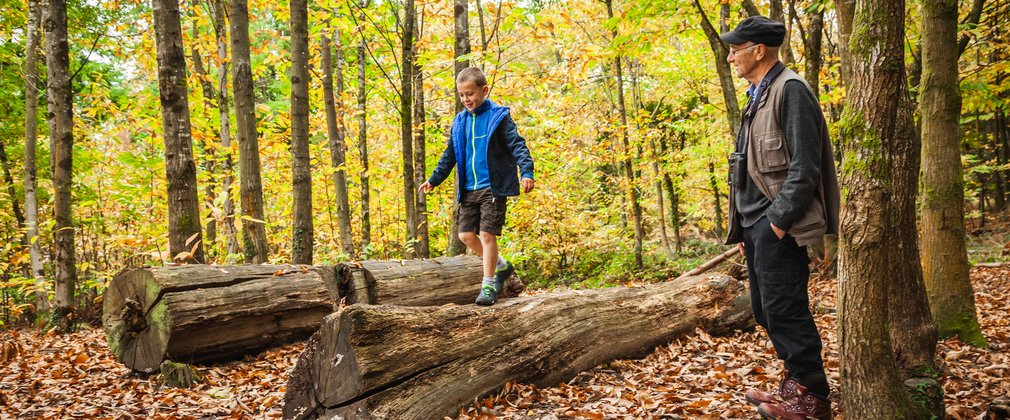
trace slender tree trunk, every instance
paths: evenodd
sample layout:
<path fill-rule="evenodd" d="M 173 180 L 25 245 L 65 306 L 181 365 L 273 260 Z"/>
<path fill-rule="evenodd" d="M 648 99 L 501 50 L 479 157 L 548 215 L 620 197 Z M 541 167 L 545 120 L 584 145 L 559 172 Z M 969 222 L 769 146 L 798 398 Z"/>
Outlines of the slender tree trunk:
<path fill-rule="evenodd" d="M 679 207 L 680 206 L 679 191 L 675 187 L 671 176 L 669 172 L 669 164 L 667 170 L 663 174 L 663 183 L 668 195 L 670 198 L 670 218 L 674 234 L 675 251 L 678 255 L 682 250 L 681 221 Z M 661 137 L 660 140 L 661 153 L 665 156 L 669 156 L 667 143 L 665 138 Z M 679 160 L 675 160 L 673 163 L 679 166 Z"/>
<path fill-rule="evenodd" d="M 181 23 L 178 2 L 174 0 L 152 0 L 157 48 L 158 76 L 163 125 L 166 168 L 168 187 L 169 247 L 170 258 L 177 259 L 179 254 L 188 253 L 188 259 L 201 263 L 206 263 L 203 250 L 196 176 L 196 168 L 193 156 L 186 73 L 185 56 L 182 47 Z"/>
<path fill-rule="evenodd" d="M 314 234 L 312 202 L 312 179 L 308 137 L 309 117 L 309 86 L 308 7 L 307 0 L 290 0 L 291 54 L 291 139 L 292 161 L 293 205 L 292 261 L 297 264 L 312 264 Z"/>
<path fill-rule="evenodd" d="M 781 61 L 787 66 L 791 66 L 795 61 L 795 59 L 791 45 L 791 41 L 793 32 L 793 23 L 796 18 L 795 7 L 795 0 L 785 0 L 786 2 L 785 10 L 787 15 L 785 18 L 785 38 L 781 46 L 780 51 Z"/>
<path fill-rule="evenodd" d="M 205 154 L 204 167 L 205 172 L 210 175 L 205 187 L 204 199 L 208 215 L 205 228 L 204 237 L 205 245 L 211 249 L 216 239 L 216 221 L 213 215 L 216 179 L 215 146 L 210 142 L 201 143 Z M 215 98 L 214 88 L 209 75 L 205 67 L 199 50 L 194 46 L 191 52 L 195 74 L 202 89 L 204 118 L 209 119 L 208 110 Z M 199 35 L 197 24 L 192 26 L 193 38 L 197 39 Z"/>
<path fill-rule="evenodd" d="M 49 0 L 49 9 L 45 18 L 47 81 L 47 93 L 49 113 L 52 161 L 54 168 L 53 174 L 55 223 L 54 230 L 55 260 L 55 303 L 59 329 L 66 332 L 72 330 L 76 279 L 74 236 L 74 229 L 72 217 L 72 193 L 73 108 L 71 79 L 69 69 L 69 52 L 67 22 L 67 5 L 65 0 Z"/>
<path fill-rule="evenodd" d="M 854 418 L 917 418 L 911 400 L 904 390 L 888 323 L 893 306 L 913 306 L 920 302 L 893 299 L 898 295 L 890 283 L 900 282 L 904 287 L 914 287 L 914 281 L 894 278 L 895 273 L 894 265 L 918 265 L 917 249 L 911 264 L 895 264 L 893 247 L 915 247 L 914 238 L 907 238 L 902 224 L 907 222 L 898 212 L 908 211 L 896 195 L 909 193 L 902 177 L 910 169 L 898 167 L 910 160 L 896 155 L 906 152 L 912 116 L 901 109 L 906 104 L 902 41 L 904 34 L 904 1 L 886 2 L 858 1 L 853 35 L 850 44 L 852 75 L 848 103 L 842 121 L 841 138 L 850 157 L 843 161 L 841 188 L 847 192 L 841 216 L 840 259 L 840 350 L 842 385 L 842 403 L 846 409 L 846 416 Z M 914 207 L 911 216 L 914 224 Z"/>
<path fill-rule="evenodd" d="M 38 70 L 38 66 L 42 4 L 41 0 L 29 0 L 28 24 L 26 32 L 25 91 L 25 144 L 24 149 L 25 215 L 26 239 L 30 254 L 31 274 L 35 281 L 35 313 L 51 311 L 51 305 L 48 299 L 39 243 L 38 216 L 38 206 L 36 194 L 37 178 L 37 167 L 36 162 L 38 93 L 40 81 Z"/>
<path fill-rule="evenodd" d="M 782 4 L 782 0 L 769 0 L 769 18 L 779 22 L 785 24 L 784 10 Z"/>
<path fill-rule="evenodd" d="M 418 18 L 416 27 L 418 28 L 412 52 L 414 56 L 413 83 L 414 102 L 413 113 L 413 122 L 415 129 L 413 141 L 414 165 L 414 179 L 415 185 L 419 185 L 426 181 L 426 158 L 425 111 L 423 77 L 423 70 L 417 59 L 420 53 L 418 41 L 421 37 L 421 20 Z M 415 247 L 415 254 L 417 258 L 430 258 L 429 231 L 426 198 L 425 194 L 415 194 L 415 222 L 417 227 Z"/>
<path fill-rule="evenodd" d="M 659 166 L 659 155 L 657 147 L 654 140 L 650 142 L 653 154 L 652 167 L 655 178 L 655 185 L 657 204 L 657 210 L 658 222 L 660 226 L 661 242 L 661 246 L 668 252 L 673 252 L 667 232 L 666 228 L 665 213 L 665 205 L 663 193 L 663 174 Z"/>
<path fill-rule="evenodd" d="M 401 39 L 400 96 L 401 147 L 402 167 L 403 171 L 402 175 L 407 242 L 410 243 L 417 240 L 416 230 L 417 226 L 415 215 L 414 157 L 413 148 L 413 93 L 413 79 L 412 74 L 414 69 L 413 60 L 414 30 L 416 14 L 413 0 L 405 0 L 404 5 L 403 32 Z M 406 257 L 416 256 L 415 246 L 411 244 L 405 251 Z"/>
<path fill-rule="evenodd" d="M 710 161 L 708 165 L 709 173 L 710 188 L 712 189 L 715 209 L 715 222 L 716 236 L 721 238 L 723 235 L 723 214 L 721 205 L 721 195 L 719 188 L 718 178 L 716 174 L 714 163 Z"/>
<path fill-rule="evenodd" d="M 960 154 L 960 130 L 959 123 L 961 104 L 958 82 L 957 51 L 949 47 L 957 38 L 958 9 L 956 0 L 926 0 L 922 7 L 923 74 L 920 107 L 922 118 L 922 258 L 923 274 L 933 318 L 941 337 L 957 336 L 963 341 L 976 346 L 986 346 L 977 318 L 965 240 L 962 169 Z"/>
<path fill-rule="evenodd" d="M 269 256 L 266 236 L 264 207 L 258 144 L 257 122 L 255 112 L 254 86 L 251 71 L 248 0 L 230 0 L 230 24 L 232 43 L 232 72 L 235 101 L 237 130 L 236 135 L 239 143 L 240 191 L 243 231 L 243 245 L 246 262 L 254 264 L 266 263 Z"/>
<path fill-rule="evenodd" d="M 234 223 L 235 216 L 232 189 L 232 185 L 234 181 L 233 170 L 233 154 L 230 127 L 228 89 L 228 39 L 227 24 L 225 18 L 227 14 L 225 0 L 213 0 L 214 14 L 214 27 L 217 45 L 218 79 L 218 108 L 219 112 L 221 149 L 224 153 L 224 163 L 221 194 L 224 194 L 223 207 L 224 218 L 223 223 L 226 238 L 227 254 L 230 256 L 240 253 L 237 237 L 237 230 Z"/>
<path fill-rule="evenodd" d="M 815 97 L 819 97 L 819 73 L 822 63 L 822 36 L 824 24 L 823 19 L 823 11 L 820 9 L 809 14 L 810 18 L 806 44 L 805 73 L 804 77 L 813 90 Z"/>
<path fill-rule="evenodd" d="M 358 147 L 362 168 L 360 173 L 361 195 L 361 210 L 362 236 L 361 251 L 366 250 L 371 242 L 370 227 L 370 200 L 368 166 L 367 131 L 367 123 L 366 66 L 366 42 L 363 38 L 358 45 L 358 92 L 357 98 L 358 108 Z M 367 0 L 363 0 L 363 8 L 365 4 Z"/>
<path fill-rule="evenodd" d="M 837 0 L 835 4 L 838 18 L 839 51 L 842 82 L 847 87 L 852 84 L 852 60 L 849 50 L 850 39 L 852 35 L 854 15 L 855 16 L 856 0 Z"/>
<path fill-rule="evenodd" d="M 461 58 L 470 53 L 468 13 L 468 5 L 467 0 L 454 0 L 454 56 L 455 60 L 454 71 L 454 77 L 458 75 L 462 70 L 470 65 L 469 61 Z M 462 254 L 467 250 L 458 236 L 458 218 L 459 206 L 455 199 L 459 193 L 459 182 L 458 173 L 456 173 L 454 187 L 453 204 L 450 219 L 450 230 L 446 255 L 453 256 Z M 458 95 L 454 91 L 456 113 L 462 112 L 464 108 Z"/>
<path fill-rule="evenodd" d="M 334 43 L 336 47 L 336 71 L 334 67 L 329 39 L 324 33 L 321 40 L 323 80 L 324 97 L 330 152 L 336 196 L 338 227 L 342 253 L 349 255 L 354 255 L 354 247 L 351 228 L 345 159 L 346 159 L 346 134 L 343 122 L 343 115 L 345 111 L 343 104 L 344 83 L 343 78 L 343 46 L 338 29 L 333 29 Z M 337 76 L 336 102 L 335 103 L 333 82 L 334 72 Z"/>
<path fill-rule="evenodd" d="M 722 90 L 727 117 L 731 134 L 735 134 L 740 126 L 741 116 L 731 68 L 726 58 L 729 52 L 728 47 L 721 40 L 715 29 L 705 13 L 698 0 L 694 0 L 694 5 L 699 13 L 702 28 L 705 33 L 714 56 L 717 72 Z"/>
<path fill-rule="evenodd" d="M 8 192 L 12 205 L 13 212 L 16 220 L 19 227 L 24 224 L 25 220 L 18 201 L 14 181 L 10 170 L 10 166 L 6 151 L 5 145 L 1 139 L 0 142 L 0 168 L 2 168 L 4 180 L 7 185 Z"/>
<path fill-rule="evenodd" d="M 628 184 L 626 194 L 631 204 L 634 229 L 635 244 L 634 248 L 636 264 L 640 269 L 643 265 L 642 253 L 644 233 L 642 223 L 642 212 L 638 196 L 635 175 L 632 158 L 632 150 L 629 143 L 627 112 L 625 103 L 623 81 L 621 58 L 620 54 L 616 54 L 614 58 L 614 64 L 617 87 L 618 107 L 621 125 L 620 129 L 623 155 L 622 164 Z M 608 18 L 613 19 L 614 15 L 613 10 L 612 0 L 606 0 Z M 615 39 L 618 35 L 617 30 L 613 28 L 612 35 Z"/>

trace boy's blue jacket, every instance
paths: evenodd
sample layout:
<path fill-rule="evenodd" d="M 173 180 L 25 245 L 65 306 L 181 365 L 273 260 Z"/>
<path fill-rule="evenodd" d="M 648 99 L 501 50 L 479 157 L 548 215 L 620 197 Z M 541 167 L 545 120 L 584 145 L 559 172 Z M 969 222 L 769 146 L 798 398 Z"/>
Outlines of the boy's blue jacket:
<path fill-rule="evenodd" d="M 515 123 L 510 116 L 510 109 L 496 104 L 488 99 L 486 105 L 491 108 L 484 112 L 491 113 L 487 121 L 487 133 L 492 133 L 487 148 L 487 162 L 492 196 L 502 197 L 520 195 L 519 180 L 516 168 L 518 166 L 523 178 L 534 178 L 534 164 L 524 138 L 518 134 Z M 438 186 L 448 177 L 455 165 L 459 179 L 459 185 L 463 186 L 467 185 L 467 175 L 465 168 L 466 127 L 473 117 L 468 110 L 463 110 L 454 117 L 448 144 L 428 182 L 433 186 Z M 460 200 L 459 193 L 456 201 Z"/>

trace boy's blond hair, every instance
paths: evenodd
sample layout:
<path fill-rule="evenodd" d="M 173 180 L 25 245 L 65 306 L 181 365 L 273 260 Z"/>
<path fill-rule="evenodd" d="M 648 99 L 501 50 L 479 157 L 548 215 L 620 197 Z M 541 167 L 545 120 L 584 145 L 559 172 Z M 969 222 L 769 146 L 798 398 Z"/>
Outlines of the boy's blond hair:
<path fill-rule="evenodd" d="M 486 77 L 482 70 L 476 67 L 468 67 L 460 71 L 456 78 L 456 82 L 457 86 L 468 82 L 474 82 L 479 89 L 487 85 Z"/>

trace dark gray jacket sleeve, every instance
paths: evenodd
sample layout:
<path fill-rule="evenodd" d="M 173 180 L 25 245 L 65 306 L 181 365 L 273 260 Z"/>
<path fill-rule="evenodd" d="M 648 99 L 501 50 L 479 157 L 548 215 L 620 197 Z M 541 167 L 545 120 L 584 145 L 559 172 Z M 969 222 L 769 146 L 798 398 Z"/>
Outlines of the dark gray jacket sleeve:
<path fill-rule="evenodd" d="M 790 162 L 787 175 L 777 198 L 766 211 L 766 215 L 771 223 L 780 229 L 787 230 L 803 215 L 812 201 L 820 180 L 821 145 L 817 110 L 819 106 L 812 94 L 801 81 L 787 81 L 784 88 L 780 114 L 780 124 L 783 129 L 790 156 Z"/>
<path fill-rule="evenodd" d="M 503 120 L 499 125 L 503 131 L 506 144 L 520 170 L 521 178 L 534 179 L 534 163 L 531 154 L 524 138 L 519 135 L 517 131 L 517 126 L 509 114 Z"/>

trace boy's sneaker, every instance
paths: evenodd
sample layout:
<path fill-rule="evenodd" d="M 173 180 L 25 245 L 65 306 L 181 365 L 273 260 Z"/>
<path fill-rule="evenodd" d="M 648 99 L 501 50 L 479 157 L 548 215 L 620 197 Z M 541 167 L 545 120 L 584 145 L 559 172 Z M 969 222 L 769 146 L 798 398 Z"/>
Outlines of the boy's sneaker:
<path fill-rule="evenodd" d="M 481 291 L 475 302 L 478 305 L 484 306 L 488 306 L 492 305 L 496 302 L 497 294 L 498 294 L 494 287 L 487 285 L 483 285 Z"/>
<path fill-rule="evenodd" d="M 506 260 L 506 266 L 500 270 L 496 270 L 494 277 L 495 281 L 496 292 L 500 294 L 503 290 L 505 281 L 515 272 L 515 267 L 511 262 Z"/>

